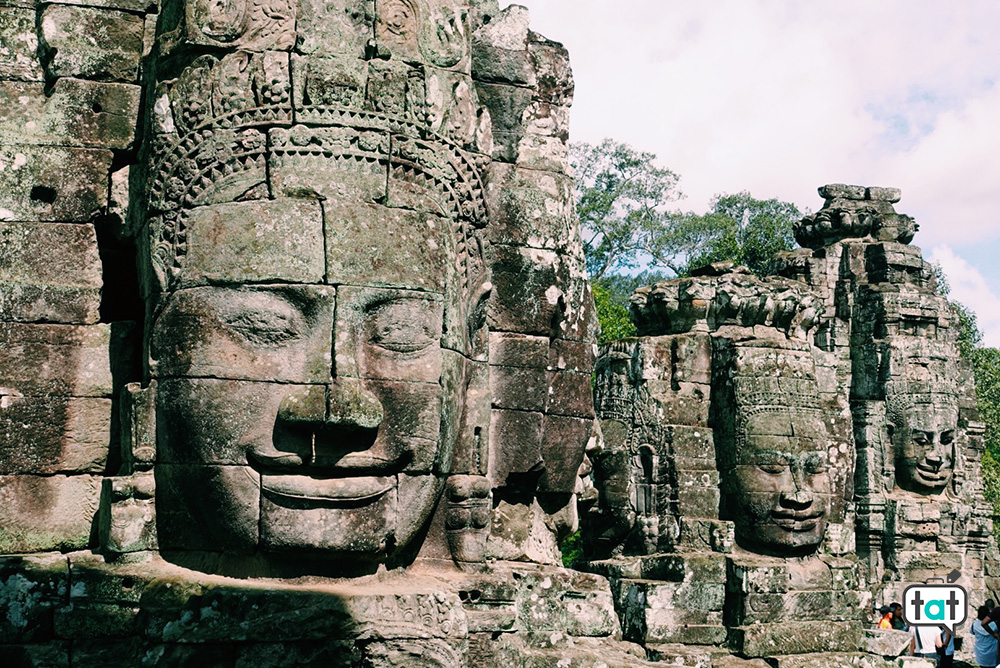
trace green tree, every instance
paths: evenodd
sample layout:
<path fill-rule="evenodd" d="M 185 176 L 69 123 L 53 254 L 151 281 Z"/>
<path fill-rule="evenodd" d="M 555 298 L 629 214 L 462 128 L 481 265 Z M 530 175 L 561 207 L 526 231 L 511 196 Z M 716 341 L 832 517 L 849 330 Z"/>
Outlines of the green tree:
<path fill-rule="evenodd" d="M 670 235 L 671 218 L 667 214 L 667 205 L 680 198 L 679 177 L 670 170 L 657 166 L 655 154 L 635 150 L 627 144 L 606 139 L 600 144 L 574 143 L 570 149 L 570 157 L 576 178 L 576 203 L 582 231 L 587 268 L 592 278 L 599 279 L 612 272 L 637 268 L 645 255 L 673 270 L 669 252 L 665 253 L 663 247 Z"/>
<path fill-rule="evenodd" d="M 599 343 L 614 341 L 636 335 L 636 329 L 630 318 L 627 299 L 617 298 L 600 282 L 594 282 L 592 285 L 598 317 L 601 327 Z"/>
<path fill-rule="evenodd" d="M 689 260 L 687 271 L 716 262 L 731 261 L 749 268 L 758 275 L 765 274 L 774 254 L 794 248 L 793 224 L 804 215 L 794 204 L 774 199 L 765 200 L 755 199 L 747 190 L 734 194 L 720 194 L 712 200 L 709 212 L 703 215 L 687 214 L 681 226 L 689 231 Z"/>
<path fill-rule="evenodd" d="M 955 308 L 959 318 L 959 328 L 958 345 L 961 356 L 970 361 L 973 367 L 980 418 L 985 425 L 984 442 L 985 449 L 982 461 L 982 473 L 985 497 L 992 507 L 995 515 L 1000 514 L 1000 349 L 982 347 L 983 333 L 978 326 L 976 314 L 972 310 L 960 303 L 949 299 L 950 304 Z M 951 290 L 941 264 L 933 264 L 933 270 L 936 280 L 936 291 L 940 296 L 949 297 Z M 995 534 L 1000 540 L 1000 525 L 994 525 Z"/>

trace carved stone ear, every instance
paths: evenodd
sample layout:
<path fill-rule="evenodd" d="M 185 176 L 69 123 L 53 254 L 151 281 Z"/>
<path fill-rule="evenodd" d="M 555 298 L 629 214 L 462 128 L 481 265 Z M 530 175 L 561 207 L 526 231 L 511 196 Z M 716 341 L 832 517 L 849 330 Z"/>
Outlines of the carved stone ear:
<path fill-rule="evenodd" d="M 122 424 L 121 437 L 122 465 L 120 475 L 103 479 L 98 518 L 98 537 L 102 552 L 111 560 L 120 559 L 127 555 L 157 550 L 155 503 L 155 482 L 152 470 L 156 457 L 155 437 L 156 429 L 155 406 L 156 386 L 155 381 L 145 388 L 138 383 L 127 384 L 122 391 L 120 409 Z"/>
<path fill-rule="evenodd" d="M 491 484 L 489 479 L 483 476 L 467 475 L 453 475 L 448 480 L 446 492 L 446 510 L 445 523 L 447 540 L 453 559 L 459 562 L 471 563 L 482 562 L 485 558 L 486 543 L 490 532 L 492 515 Z"/>
<path fill-rule="evenodd" d="M 487 314 L 489 301 L 493 291 L 493 283 L 486 281 L 479 286 L 474 295 L 468 318 L 468 336 L 471 358 L 478 360 L 484 360 L 488 349 Z"/>
<path fill-rule="evenodd" d="M 148 471 L 154 466 L 156 458 L 156 415 L 155 410 L 156 382 L 152 381 L 148 387 L 144 388 L 138 383 L 128 383 L 122 391 L 120 412 L 121 418 L 121 438 L 122 474 L 128 474 L 140 471 Z"/>

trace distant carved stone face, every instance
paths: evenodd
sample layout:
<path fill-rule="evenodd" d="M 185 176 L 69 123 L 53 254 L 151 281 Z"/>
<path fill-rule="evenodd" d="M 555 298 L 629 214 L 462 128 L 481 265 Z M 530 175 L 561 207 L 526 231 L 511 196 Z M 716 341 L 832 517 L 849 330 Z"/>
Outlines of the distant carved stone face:
<path fill-rule="evenodd" d="M 825 426 L 818 414 L 804 409 L 761 412 L 750 417 L 745 426 L 745 443 L 736 454 L 736 465 L 730 473 L 729 490 L 732 495 L 737 542 L 747 550 L 780 556 L 791 556 L 809 553 L 817 548 L 824 536 L 831 505 L 832 483 L 828 470 L 827 458 L 828 438 Z"/>
<path fill-rule="evenodd" d="M 329 284 L 200 286 L 180 289 L 168 296 L 151 329 L 151 351 L 158 383 L 158 440 L 157 489 L 163 547 L 225 553 L 290 552 L 349 557 L 353 562 L 386 560 L 409 545 L 434 510 L 453 454 L 465 397 L 465 358 L 444 335 L 445 322 L 463 309 L 461 291 L 454 288 L 454 259 L 445 252 L 407 257 L 414 280 L 400 279 L 396 266 L 405 250 L 390 232 L 354 240 L 364 247 L 364 258 L 330 258 L 326 266 L 337 268 Z M 421 244 L 449 250 L 446 224 L 432 215 L 423 217 Z M 328 249 L 352 231 L 335 219 L 327 219 Z M 373 228 L 386 212 L 367 208 Z"/>
<path fill-rule="evenodd" d="M 900 424 L 890 424 L 890 437 L 894 448 L 896 481 L 900 488 L 908 491 L 925 494 L 942 492 L 951 481 L 954 471 L 955 440 L 958 422 L 958 412 L 955 406 L 943 401 L 941 404 L 921 403 L 910 405 L 897 420 Z"/>

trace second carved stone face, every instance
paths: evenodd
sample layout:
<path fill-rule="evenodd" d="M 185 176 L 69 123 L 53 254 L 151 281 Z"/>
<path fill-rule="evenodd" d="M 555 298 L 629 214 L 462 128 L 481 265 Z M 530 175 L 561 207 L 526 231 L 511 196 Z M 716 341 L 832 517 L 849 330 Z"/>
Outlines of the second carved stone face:
<path fill-rule="evenodd" d="M 938 493 L 944 490 L 951 481 L 954 469 L 955 438 L 957 433 L 958 415 L 957 407 L 946 402 L 936 403 L 919 403 L 910 405 L 902 414 L 901 424 L 890 425 L 890 437 L 893 445 L 897 486 L 905 490 L 921 494 Z"/>
<path fill-rule="evenodd" d="M 736 464 L 729 473 L 728 492 L 731 496 L 738 544 L 751 551 L 779 556 L 796 556 L 814 551 L 823 540 L 831 505 L 832 485 L 827 462 L 828 437 L 824 423 L 817 413 L 806 409 L 796 410 L 781 409 L 753 414 L 746 422 L 744 446 L 736 454 Z"/>

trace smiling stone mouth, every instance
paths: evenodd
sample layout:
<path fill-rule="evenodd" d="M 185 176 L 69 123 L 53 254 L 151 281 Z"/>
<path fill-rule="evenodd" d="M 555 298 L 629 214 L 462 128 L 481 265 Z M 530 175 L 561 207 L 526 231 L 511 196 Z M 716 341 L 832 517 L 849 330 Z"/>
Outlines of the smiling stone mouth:
<path fill-rule="evenodd" d="M 396 477 L 368 476 L 333 478 L 322 478 L 306 475 L 280 474 L 265 474 L 261 474 L 261 486 L 264 491 L 279 496 L 297 500 L 338 501 L 357 503 L 377 500 L 396 487 Z"/>
<path fill-rule="evenodd" d="M 816 528 L 819 522 L 824 517 L 824 512 L 821 510 L 817 511 L 796 512 L 782 511 L 772 511 L 771 517 L 775 524 L 786 531 L 797 532 L 803 532 L 810 531 Z"/>
<path fill-rule="evenodd" d="M 921 463 L 916 466 L 916 471 L 920 476 L 920 477 L 929 481 L 942 482 L 946 480 L 948 473 L 946 469 L 940 467 L 936 468 Z"/>

